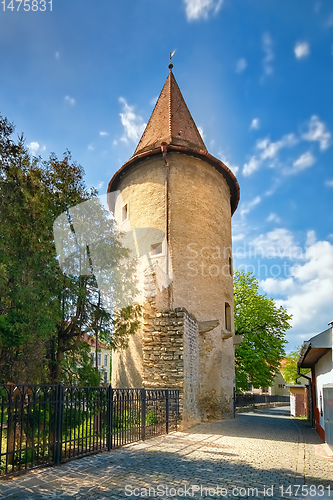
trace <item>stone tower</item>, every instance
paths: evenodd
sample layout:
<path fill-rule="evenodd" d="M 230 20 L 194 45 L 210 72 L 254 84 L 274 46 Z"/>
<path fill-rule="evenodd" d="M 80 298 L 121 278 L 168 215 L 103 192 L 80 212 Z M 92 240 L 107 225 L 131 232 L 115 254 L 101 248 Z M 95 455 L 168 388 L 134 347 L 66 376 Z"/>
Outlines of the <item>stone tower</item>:
<path fill-rule="evenodd" d="M 133 240 L 138 259 L 140 290 L 140 301 L 144 304 L 141 330 L 131 338 L 128 349 L 113 353 L 112 384 L 117 387 L 179 388 L 182 396 L 183 426 L 209 419 L 219 419 L 232 414 L 232 400 L 234 385 L 234 338 L 231 219 L 239 200 L 239 186 L 235 177 L 226 165 L 209 153 L 181 94 L 170 65 L 170 71 L 146 128 L 133 156 L 115 174 L 108 185 L 109 205 L 123 232 Z"/>

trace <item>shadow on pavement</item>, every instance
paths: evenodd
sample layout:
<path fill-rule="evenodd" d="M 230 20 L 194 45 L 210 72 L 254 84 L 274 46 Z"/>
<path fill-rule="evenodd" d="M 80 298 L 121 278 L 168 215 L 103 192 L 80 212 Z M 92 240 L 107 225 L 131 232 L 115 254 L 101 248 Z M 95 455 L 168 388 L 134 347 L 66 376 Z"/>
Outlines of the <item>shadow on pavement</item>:
<path fill-rule="evenodd" d="M 306 495 L 306 490 L 302 489 L 302 476 L 298 476 L 295 484 L 295 472 L 289 469 L 265 468 L 258 469 L 241 460 L 236 462 L 223 457 L 212 457 L 209 448 L 200 459 L 191 453 L 184 456 L 176 452 L 153 450 L 132 450 L 128 449 L 121 452 L 105 453 L 56 468 L 45 469 L 38 474 L 31 474 L 12 480 L 10 486 L 8 481 L 0 482 L 1 494 L 7 498 L 43 500 L 53 498 L 70 499 L 115 499 L 148 497 L 153 498 L 224 498 L 238 499 L 243 498 L 264 498 L 281 499 L 284 492 L 284 498 L 296 498 L 295 494 L 298 483 L 301 491 L 298 496 L 304 500 L 319 498 L 326 500 L 330 498 L 328 494 L 329 481 L 308 478 L 307 485 L 313 485 L 312 492 L 316 491 L 316 495 Z M 185 485 L 189 494 L 174 494 L 180 487 L 184 491 Z M 227 494 L 222 494 L 222 488 L 227 489 Z"/>

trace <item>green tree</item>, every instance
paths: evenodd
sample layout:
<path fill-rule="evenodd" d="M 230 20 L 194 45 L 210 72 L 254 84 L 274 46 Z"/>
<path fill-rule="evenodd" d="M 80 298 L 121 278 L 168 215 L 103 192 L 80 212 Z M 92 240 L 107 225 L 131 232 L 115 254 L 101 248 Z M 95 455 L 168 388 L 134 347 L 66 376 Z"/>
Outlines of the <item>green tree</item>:
<path fill-rule="evenodd" d="M 75 350 L 67 352 L 62 365 L 62 381 L 66 384 L 70 384 L 77 383 L 78 385 L 89 386 L 98 386 L 101 381 L 101 375 L 98 369 L 92 363 L 90 352 L 91 349 L 87 342 L 83 341 L 82 340 Z"/>
<path fill-rule="evenodd" d="M 47 190 L 43 182 L 43 173 L 36 160 L 31 160 L 21 137 L 16 144 L 12 139 L 13 127 L 7 120 L 0 117 L 0 253 L 1 257 L 0 272 L 0 346 L 1 350 L 0 363 L 1 380 L 6 381 L 15 380 L 15 382 L 23 381 L 28 376 L 45 381 L 44 376 L 45 360 L 43 342 L 53 331 L 56 314 L 56 308 L 52 291 L 48 285 L 55 269 L 56 263 L 50 260 L 50 255 L 54 254 L 53 246 L 44 229 L 48 224 L 48 214 L 45 208 L 45 194 Z"/>
<path fill-rule="evenodd" d="M 284 347 L 286 343 L 285 333 L 290 327 L 289 321 L 291 317 L 284 308 L 276 306 L 273 299 L 258 293 L 259 285 L 257 280 L 252 273 L 247 273 L 241 270 L 236 270 L 234 274 L 234 305 L 235 333 L 243 336 L 243 341 L 235 351 L 236 391 L 246 391 L 250 383 L 254 388 L 266 387 L 271 385 L 279 369 L 280 362 L 285 355 Z"/>
<path fill-rule="evenodd" d="M 58 382 L 61 378 L 62 367 L 66 364 L 66 354 L 81 349 L 82 336 L 85 331 L 93 331 L 109 338 L 109 344 L 115 347 L 126 344 L 126 337 L 137 329 L 139 307 L 128 305 L 124 312 L 118 310 L 116 305 L 121 303 L 119 297 L 127 294 L 127 304 L 136 295 L 132 277 L 133 265 L 127 260 L 128 252 L 121 245 L 108 212 L 98 204 L 95 190 L 87 190 L 83 178 L 83 169 L 72 160 L 68 151 L 60 161 L 54 154 L 45 163 L 39 158 L 31 158 L 21 137 L 15 144 L 12 138 L 14 128 L 8 121 L 0 116 L 0 256 L 0 380 L 19 382 Z M 59 218 L 71 243 L 64 250 L 65 267 L 61 268 L 55 245 L 54 224 Z M 77 206 L 85 206 L 89 201 L 88 212 L 78 210 L 76 225 L 80 228 L 80 216 L 84 223 L 82 231 L 75 231 L 72 220 Z M 107 291 L 114 307 L 110 309 L 98 298 L 102 289 Z M 80 241 L 84 232 L 90 235 L 90 242 Z M 94 210 L 98 210 L 98 217 L 94 217 Z"/>
<path fill-rule="evenodd" d="M 285 358 L 284 362 L 280 369 L 281 372 L 285 380 L 288 384 L 293 384 L 297 383 L 297 379 L 299 376 L 297 369 L 297 363 L 300 355 L 301 347 L 302 346 L 298 346 L 295 350 L 290 352 Z M 309 369 L 300 369 L 301 373 L 304 374 L 308 373 Z"/>

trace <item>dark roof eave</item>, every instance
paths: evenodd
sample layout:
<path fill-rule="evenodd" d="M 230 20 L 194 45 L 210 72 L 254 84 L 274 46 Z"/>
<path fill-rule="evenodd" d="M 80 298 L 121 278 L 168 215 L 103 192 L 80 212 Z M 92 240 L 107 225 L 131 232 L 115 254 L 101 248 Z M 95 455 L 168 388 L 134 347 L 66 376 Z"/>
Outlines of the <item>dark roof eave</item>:
<path fill-rule="evenodd" d="M 233 215 L 238 205 L 240 197 L 240 188 L 237 179 L 231 170 L 221 161 L 216 158 L 205 150 L 197 150 L 182 146 L 168 145 L 167 148 L 168 151 L 174 151 L 204 159 L 223 175 L 229 185 L 231 198 L 231 211 Z M 153 156 L 161 154 L 161 148 L 159 147 L 151 150 L 140 153 L 130 158 L 113 176 L 108 185 L 107 193 L 109 193 L 116 190 L 119 182 L 129 169 L 141 160 L 147 157 Z"/>
<path fill-rule="evenodd" d="M 299 357 L 297 364 L 300 369 L 302 366 L 302 364 L 307 353 L 311 347 L 311 343 L 309 342 L 303 342 L 303 345 L 302 345 Z"/>

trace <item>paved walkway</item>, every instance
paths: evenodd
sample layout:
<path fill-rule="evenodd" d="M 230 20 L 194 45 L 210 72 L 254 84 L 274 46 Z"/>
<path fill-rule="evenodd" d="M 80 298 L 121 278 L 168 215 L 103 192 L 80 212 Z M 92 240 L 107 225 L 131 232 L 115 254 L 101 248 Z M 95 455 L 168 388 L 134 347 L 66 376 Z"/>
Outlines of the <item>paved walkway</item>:
<path fill-rule="evenodd" d="M 55 498 L 74 499 L 173 498 L 177 499 L 188 498 L 269 498 L 280 499 L 283 491 L 285 499 L 295 498 L 297 492 L 300 499 L 333 499 L 333 460 L 317 453 L 321 450 L 318 436 L 306 423 L 288 417 L 284 407 L 237 414 L 236 419 L 198 425 L 188 430 L 130 445 L 123 448 L 74 461 L 58 467 L 51 467 L 34 471 L 12 479 L 0 481 L 0 498 L 30 498 L 34 500 Z M 313 485 L 307 489 L 305 485 Z"/>

